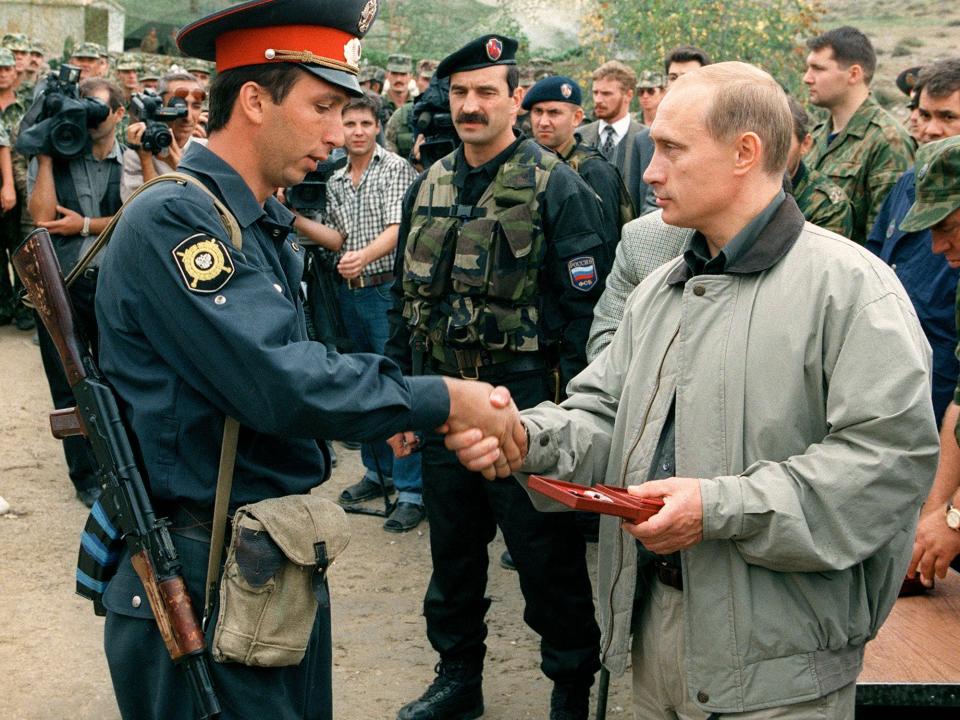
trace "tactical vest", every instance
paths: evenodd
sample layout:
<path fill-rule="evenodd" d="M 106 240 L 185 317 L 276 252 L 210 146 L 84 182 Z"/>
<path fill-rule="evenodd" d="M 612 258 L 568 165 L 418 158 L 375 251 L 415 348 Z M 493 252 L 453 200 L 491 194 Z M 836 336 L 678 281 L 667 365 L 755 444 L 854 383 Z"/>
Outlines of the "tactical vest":
<path fill-rule="evenodd" d="M 409 158 L 411 152 L 415 141 L 415 136 L 413 124 L 413 102 L 411 101 L 401 107 L 398 111 L 400 114 L 396 139 L 397 153 L 405 159 Z"/>
<path fill-rule="evenodd" d="M 403 316 L 411 330 L 411 343 L 416 350 L 424 351 L 441 364 L 462 368 L 504 362 L 520 353 L 537 352 L 541 347 L 539 307 L 540 275 L 546 251 L 539 200 L 559 159 L 531 141 L 524 141 L 502 166 L 475 206 L 458 205 L 454 183 L 454 153 L 433 164 L 419 190 L 411 216 L 411 222 L 405 250 L 402 284 L 404 296 Z M 463 362 L 464 355 L 474 358 L 469 362 Z"/>

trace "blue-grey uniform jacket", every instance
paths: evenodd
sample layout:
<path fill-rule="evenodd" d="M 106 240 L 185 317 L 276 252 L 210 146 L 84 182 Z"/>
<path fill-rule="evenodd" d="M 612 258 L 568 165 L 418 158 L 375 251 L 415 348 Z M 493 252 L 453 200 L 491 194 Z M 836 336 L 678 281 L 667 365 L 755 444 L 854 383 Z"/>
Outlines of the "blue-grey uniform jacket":
<path fill-rule="evenodd" d="M 338 355 L 307 339 L 300 293 L 304 251 L 290 237 L 293 215 L 272 197 L 261 206 L 241 177 L 211 150 L 192 143 L 178 169 L 195 176 L 226 203 L 242 229 L 242 251 L 234 249 L 210 198 L 199 188 L 167 182 L 140 195 L 125 210 L 101 264 L 96 303 L 100 332 L 100 365 L 120 397 L 123 413 L 138 442 L 153 498 L 165 502 L 188 500 L 202 507 L 212 507 L 225 413 L 242 423 L 231 506 L 275 496 L 306 492 L 324 479 L 328 468 L 314 438 L 369 440 L 413 428 L 432 428 L 447 420 L 449 396 L 440 378 L 406 378 L 392 361 L 370 354 Z"/>

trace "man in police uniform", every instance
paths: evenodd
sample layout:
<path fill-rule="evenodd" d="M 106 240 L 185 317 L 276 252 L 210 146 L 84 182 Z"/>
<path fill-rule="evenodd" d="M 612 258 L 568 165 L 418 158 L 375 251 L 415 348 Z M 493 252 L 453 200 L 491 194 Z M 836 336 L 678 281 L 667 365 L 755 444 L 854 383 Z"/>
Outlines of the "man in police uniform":
<path fill-rule="evenodd" d="M 613 249 L 619 241 L 622 226 L 634 218 L 631 199 L 617 168 L 603 157 L 596 148 L 583 143 L 575 133 L 585 116 L 581 107 L 582 90 L 572 78 L 564 76 L 552 76 L 539 81 L 526 92 L 521 106 L 529 112 L 534 139 L 541 145 L 553 151 L 568 165 L 576 171 L 593 190 L 599 199 L 602 207 L 605 242 Z"/>
<path fill-rule="evenodd" d="M 394 332 L 386 352 L 408 371 L 490 380 L 507 386 L 519 407 L 530 407 L 557 395 L 555 370 L 559 368 L 559 389 L 586 364 L 585 344 L 595 304 L 613 255 L 601 236 L 602 212 L 594 193 L 570 168 L 531 140 L 515 137 L 512 129 L 519 103 L 515 39 L 485 34 L 441 61 L 436 77 L 450 79 L 450 111 L 463 146 L 437 162 L 412 185 L 405 196 L 396 266 Z M 582 540 L 571 513 L 538 514 L 518 482 L 487 482 L 464 467 L 430 435 L 423 449 L 423 491 L 430 527 L 433 572 L 424 603 L 428 639 L 440 655 L 438 676 L 422 696 L 400 710 L 398 720 L 434 720 L 478 717 L 483 713 L 482 678 L 486 631 L 488 546 L 500 526 L 519 573 L 527 623 L 541 636 L 542 670 L 554 682 L 550 718 L 585 720 L 600 646 Z"/>
<path fill-rule="evenodd" d="M 222 427 L 228 414 L 241 424 L 230 509 L 267 498 L 308 492 L 328 476 L 328 461 L 318 437 L 371 440 L 406 429 L 461 425 L 463 408 L 489 413 L 474 423 L 502 441 L 503 451 L 494 451 L 501 475 L 508 475 L 522 439 L 506 436 L 503 415 L 490 408 L 490 386 L 445 378 L 404 378 L 396 365 L 375 355 L 329 356 L 322 344 L 308 341 L 299 291 L 304 250 L 288 238 L 294 216 L 271 195 L 277 187 L 295 185 L 342 140 L 341 109 L 349 95 L 356 95 L 360 42 L 377 14 L 377 0 L 254 0 L 200 19 L 181 30 L 177 40 L 183 53 L 217 61 L 218 75 L 211 90 L 209 146 L 190 145 L 178 166 L 224 202 L 241 230 L 242 247 L 235 246 L 208 192 L 188 183 L 162 183 L 128 204 L 102 260 L 96 299 L 102 369 L 116 392 L 128 427 L 133 431 L 156 510 L 171 519 L 173 537 L 195 608 L 201 608 Z M 106 653 L 121 714 L 128 720 L 193 718 L 187 682 L 169 660 L 138 579 L 125 556 L 104 592 Z M 237 718 L 332 718 L 329 607 L 320 607 L 303 661 L 297 666 L 268 668 L 213 662 L 211 670 L 225 716 Z M 206 631 L 209 643 L 218 614 L 215 608 Z"/>

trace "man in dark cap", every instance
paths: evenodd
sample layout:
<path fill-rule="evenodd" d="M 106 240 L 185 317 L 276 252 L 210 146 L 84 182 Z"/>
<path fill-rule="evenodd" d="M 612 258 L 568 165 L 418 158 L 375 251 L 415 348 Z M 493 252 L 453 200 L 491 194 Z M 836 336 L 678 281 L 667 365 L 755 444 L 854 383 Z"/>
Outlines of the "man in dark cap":
<path fill-rule="evenodd" d="M 553 151 L 568 165 L 575 170 L 594 191 L 600 200 L 603 212 L 605 240 L 612 249 L 618 243 L 622 226 L 634 218 L 632 202 L 618 170 L 594 147 L 583 143 L 575 132 L 583 120 L 581 88 L 573 79 L 565 76 L 552 76 L 538 81 L 524 95 L 522 107 L 529 112 L 534 139 L 541 145 Z"/>
<path fill-rule="evenodd" d="M 594 307 L 614 255 L 603 239 L 602 210 L 592 190 L 552 153 L 512 132 L 520 102 L 515 39 L 485 34 L 444 59 L 437 68 L 438 79 L 450 78 L 450 116 L 463 145 L 431 166 L 409 189 L 404 200 L 397 256 L 393 334 L 386 351 L 405 371 L 491 381 L 507 386 L 519 407 L 530 407 L 557 396 L 586 362 L 584 349 Z M 599 640 L 583 541 L 571 513 L 538 513 L 517 481 L 489 482 L 462 467 L 435 435 L 427 435 L 423 449 L 423 493 L 429 521 L 433 571 L 423 604 L 428 638 L 440 657 L 437 677 L 420 698 L 400 709 L 398 720 L 447 720 L 478 717 L 483 713 L 482 678 L 486 632 L 488 547 L 499 525 L 519 573 L 527 623 L 541 636 L 542 670 L 554 682 L 550 717 L 554 720 L 586 720 L 593 677 L 598 667 Z"/>
<path fill-rule="evenodd" d="M 289 237 L 294 216 L 272 196 L 276 188 L 298 184 L 343 138 L 341 110 L 349 96 L 358 96 L 360 41 L 377 15 L 377 0 L 254 0 L 200 19 L 181 30 L 177 41 L 183 53 L 217 62 L 217 75 L 210 90 L 209 145 L 192 144 L 183 154 L 177 170 L 200 182 L 165 182 L 149 188 L 128 204 L 101 262 L 96 299 L 101 367 L 116 392 L 126 424 L 134 434 L 155 510 L 168 519 L 194 609 L 204 609 L 203 597 L 222 433 L 229 416 L 240 424 L 229 510 L 266 499 L 306 494 L 329 476 L 329 460 L 321 437 L 372 441 L 406 429 L 461 425 L 464 407 L 503 449 L 490 453 L 497 466 L 484 472 L 507 476 L 521 440 L 506 436 L 502 415 L 490 407 L 490 386 L 445 378 L 403 378 L 399 367 L 378 355 L 329 355 L 322 344 L 308 341 L 299 290 L 303 271 L 303 249 Z M 126 720 L 168 720 L 195 717 L 186 678 L 169 660 L 141 584 L 124 552 L 104 592 L 106 654 L 121 714 Z M 299 664 L 276 667 L 248 666 L 241 661 L 211 663 L 211 674 L 226 718 L 331 718 L 331 653 L 329 605 L 321 600 L 308 637 L 291 639 L 307 649 Z M 215 605 L 204 628 L 209 643 L 220 619 Z"/>

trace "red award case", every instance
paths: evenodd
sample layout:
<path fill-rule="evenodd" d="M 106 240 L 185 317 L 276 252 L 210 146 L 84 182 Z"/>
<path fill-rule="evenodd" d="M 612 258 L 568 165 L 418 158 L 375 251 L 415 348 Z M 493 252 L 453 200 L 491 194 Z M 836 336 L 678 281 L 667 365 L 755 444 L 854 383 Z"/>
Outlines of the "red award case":
<path fill-rule="evenodd" d="M 634 523 L 639 523 L 649 519 L 663 507 L 663 502 L 657 499 L 641 498 L 629 494 L 626 489 L 602 485 L 588 487 L 535 475 L 529 475 L 528 487 L 565 505 L 576 510 L 594 512 L 622 517 Z"/>

